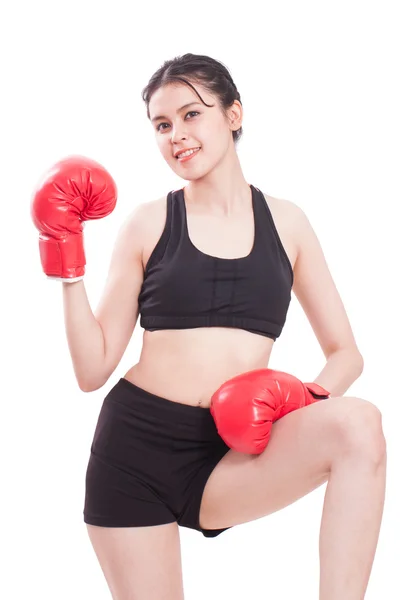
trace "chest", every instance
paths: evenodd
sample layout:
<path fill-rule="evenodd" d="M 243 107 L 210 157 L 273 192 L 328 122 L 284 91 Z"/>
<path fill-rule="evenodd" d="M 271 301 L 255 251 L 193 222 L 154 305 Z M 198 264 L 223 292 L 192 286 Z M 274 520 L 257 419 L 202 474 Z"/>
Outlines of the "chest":
<path fill-rule="evenodd" d="M 189 241 L 196 249 L 205 254 L 221 258 L 232 259 L 248 256 L 253 248 L 255 233 L 254 217 L 251 212 L 239 218 L 219 218 L 201 215 L 188 215 L 187 222 Z M 284 249 L 293 268 L 297 255 L 297 247 L 294 227 L 287 206 L 278 199 L 266 196 L 276 229 Z M 161 200 L 154 208 L 152 217 L 150 221 L 142 253 L 144 269 L 164 229 L 166 217 L 166 203 Z"/>
<path fill-rule="evenodd" d="M 190 244 L 202 253 L 216 257 L 226 259 L 235 259 L 244 257 L 249 255 L 253 247 L 255 234 L 254 217 L 250 214 L 237 218 L 220 218 L 198 215 L 189 215 L 187 221 L 188 235 Z"/>

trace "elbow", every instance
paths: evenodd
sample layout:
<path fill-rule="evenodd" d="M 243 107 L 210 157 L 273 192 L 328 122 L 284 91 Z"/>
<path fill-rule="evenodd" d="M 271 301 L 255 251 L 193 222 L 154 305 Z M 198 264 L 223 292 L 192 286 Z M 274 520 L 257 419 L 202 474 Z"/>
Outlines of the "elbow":
<path fill-rule="evenodd" d="M 359 351 L 358 349 L 354 352 L 354 356 L 353 361 L 360 375 L 363 371 L 364 367 L 364 361 L 363 357 Z"/>
<path fill-rule="evenodd" d="M 332 355 L 336 354 L 343 357 L 343 360 L 347 366 L 359 376 L 362 374 L 364 367 L 364 360 L 362 355 L 357 348 L 351 347 L 341 347 L 336 350 L 330 353 L 327 358 L 329 359 Z"/>
<path fill-rule="evenodd" d="M 75 372 L 76 379 L 80 390 L 86 393 L 93 392 L 103 387 L 107 382 L 115 369 L 116 368 L 110 369 L 107 365 L 103 365 L 103 367 L 90 373 L 87 369 L 84 373 L 80 372 L 80 373 Z"/>
<path fill-rule="evenodd" d="M 107 380 L 99 382 L 99 381 L 96 382 L 84 380 L 85 381 L 78 381 L 78 386 L 81 391 L 86 393 L 93 392 L 99 389 L 104 386 Z"/>
<path fill-rule="evenodd" d="M 83 392 L 88 393 L 96 391 L 105 385 L 112 374 L 108 368 L 103 365 L 102 368 L 94 369 L 89 369 L 83 365 L 79 365 L 79 368 L 74 365 L 74 370 L 76 381 L 80 390 Z"/>
<path fill-rule="evenodd" d="M 86 393 L 94 391 L 94 389 L 90 387 L 85 384 L 78 383 L 79 388 L 81 391 Z"/>
<path fill-rule="evenodd" d="M 352 366 L 352 367 L 355 372 L 357 377 L 361 376 L 362 373 L 364 369 L 364 360 L 362 355 L 357 350 L 354 354 L 353 352 L 349 361 L 349 362 Z"/>

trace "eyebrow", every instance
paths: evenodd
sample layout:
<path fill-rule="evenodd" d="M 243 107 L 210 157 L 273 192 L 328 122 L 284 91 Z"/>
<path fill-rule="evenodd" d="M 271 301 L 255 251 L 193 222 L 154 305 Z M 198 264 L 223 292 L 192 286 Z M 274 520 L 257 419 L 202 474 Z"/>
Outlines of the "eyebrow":
<path fill-rule="evenodd" d="M 182 111 L 186 108 L 192 105 L 199 104 L 201 103 L 194 101 L 196 102 L 191 102 L 186 104 L 178 109 L 177 112 L 181 112 Z M 160 119 L 167 119 L 167 117 L 163 115 L 158 115 L 160 116 L 156 116 L 151 119 L 151 122 L 153 122 Z"/>

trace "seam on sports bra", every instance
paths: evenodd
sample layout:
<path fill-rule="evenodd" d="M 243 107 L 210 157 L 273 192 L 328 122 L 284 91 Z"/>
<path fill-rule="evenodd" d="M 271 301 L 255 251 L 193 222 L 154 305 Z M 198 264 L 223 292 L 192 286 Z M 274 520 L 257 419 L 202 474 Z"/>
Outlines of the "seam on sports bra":
<path fill-rule="evenodd" d="M 211 319 L 221 322 L 228 322 L 258 324 L 266 324 L 282 328 L 282 323 L 275 320 L 270 317 L 268 319 L 262 318 L 243 316 L 238 316 L 230 314 L 225 314 L 221 315 L 217 313 L 211 312 L 204 315 L 195 314 L 182 316 L 176 315 L 162 316 L 164 315 L 141 315 L 142 322 L 153 324 L 160 321 L 167 322 L 183 322 L 187 321 L 194 322 L 205 321 Z"/>
<path fill-rule="evenodd" d="M 217 275 L 218 265 L 218 261 L 214 259 L 213 264 L 213 271 L 212 290 L 212 294 L 209 311 L 213 312 L 215 307 L 216 287 Z"/>
<path fill-rule="evenodd" d="M 233 309 L 234 305 L 234 301 L 236 293 L 236 285 L 238 269 L 238 264 L 236 261 L 234 264 L 234 269 L 232 287 L 231 291 L 230 304 L 230 313 L 232 314 Z"/>

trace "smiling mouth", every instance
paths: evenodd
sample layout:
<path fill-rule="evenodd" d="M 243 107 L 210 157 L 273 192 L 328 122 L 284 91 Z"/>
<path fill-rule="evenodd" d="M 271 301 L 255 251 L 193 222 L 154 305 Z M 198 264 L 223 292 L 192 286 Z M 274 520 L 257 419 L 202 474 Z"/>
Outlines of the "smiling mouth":
<path fill-rule="evenodd" d="M 193 149 L 189 154 L 181 153 L 183 154 L 178 154 L 175 158 L 178 160 L 185 159 L 190 157 L 196 154 L 200 151 L 201 147 L 196 148 L 198 149 Z"/>

